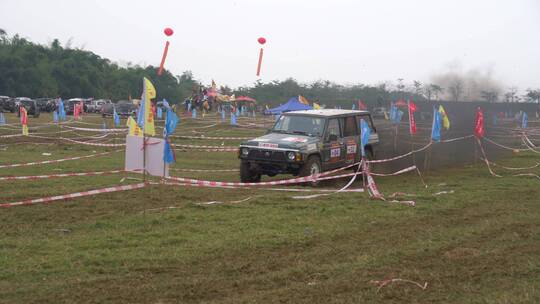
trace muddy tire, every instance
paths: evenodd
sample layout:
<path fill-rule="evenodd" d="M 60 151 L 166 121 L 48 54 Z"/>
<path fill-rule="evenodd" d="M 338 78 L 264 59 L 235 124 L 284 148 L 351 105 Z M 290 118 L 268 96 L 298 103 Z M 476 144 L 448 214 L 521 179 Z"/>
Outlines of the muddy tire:
<path fill-rule="evenodd" d="M 252 182 L 260 182 L 261 180 L 261 174 L 251 169 L 249 163 L 247 162 L 241 162 L 240 167 L 240 178 L 241 182 L 247 183 Z"/>
<path fill-rule="evenodd" d="M 312 175 L 321 173 L 322 171 L 320 158 L 317 156 L 313 155 L 308 158 L 307 162 L 303 165 L 301 169 L 300 168 L 299 176 L 303 177 L 310 176 Z M 312 186 L 317 186 L 321 183 L 318 181 L 313 181 L 315 182 L 306 183 Z"/>

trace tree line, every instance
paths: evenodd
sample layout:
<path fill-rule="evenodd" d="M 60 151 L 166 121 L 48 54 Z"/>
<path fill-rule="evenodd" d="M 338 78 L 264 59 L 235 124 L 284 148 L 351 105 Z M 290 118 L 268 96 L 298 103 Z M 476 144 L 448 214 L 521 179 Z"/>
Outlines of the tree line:
<path fill-rule="evenodd" d="M 137 98 L 142 91 L 142 77 L 148 77 L 156 87 L 158 100 L 165 98 L 172 103 L 181 102 L 205 86 L 188 70 L 180 75 L 174 75 L 166 69 L 161 76 L 157 76 L 157 67 L 133 65 L 121 66 L 90 51 L 64 46 L 56 39 L 48 45 L 37 44 L 17 35 L 9 36 L 0 28 L 0 95 L 36 97 L 89 97 L 116 100 L 125 100 L 129 98 Z M 414 81 L 410 84 L 406 84 L 403 79 L 398 79 L 397 83 L 383 82 L 376 85 L 355 84 L 343 85 L 326 80 L 321 80 L 308 83 L 301 83 L 292 78 L 267 82 L 257 81 L 253 85 L 231 88 L 225 85 L 219 88 L 222 94 L 248 95 L 263 104 L 275 105 L 285 102 L 291 97 L 301 95 L 312 101 L 327 105 L 349 108 L 360 99 L 370 106 L 387 106 L 389 101 L 400 99 L 412 99 L 420 102 L 426 100 L 440 100 L 446 94 L 458 101 L 463 90 L 463 85 L 450 85 L 446 88 L 434 83 L 423 84 L 419 81 Z M 540 102 L 540 90 L 528 90 L 524 98 L 530 101 Z M 490 102 L 496 101 L 498 96 L 491 92 L 486 92 L 483 96 L 484 100 Z M 513 101 L 517 98 L 514 90 L 503 96 L 509 101 Z"/>

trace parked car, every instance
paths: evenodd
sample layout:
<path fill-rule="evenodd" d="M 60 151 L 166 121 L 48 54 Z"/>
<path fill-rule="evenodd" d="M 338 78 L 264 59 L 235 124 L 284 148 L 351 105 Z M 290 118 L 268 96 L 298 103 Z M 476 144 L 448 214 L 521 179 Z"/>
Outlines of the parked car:
<path fill-rule="evenodd" d="M 0 112 L 6 112 L 11 111 L 8 108 L 7 104 L 8 102 L 11 98 L 8 96 L 1 96 L 0 94 Z"/>
<path fill-rule="evenodd" d="M 40 109 L 40 112 L 51 112 L 55 110 L 56 106 L 55 99 L 49 98 L 37 98 L 35 100 L 38 105 Z"/>
<path fill-rule="evenodd" d="M 0 109 L 1 111 L 14 113 L 17 109 L 16 100 L 15 98 L 11 98 L 7 96 L 1 96 L 0 99 Z"/>
<path fill-rule="evenodd" d="M 284 113 L 266 135 L 242 142 L 239 149 L 240 167 L 240 178 L 242 182 L 259 182 L 262 175 L 274 176 L 278 174 L 291 174 L 297 176 L 307 176 L 342 167 L 358 162 L 361 158 L 360 139 L 360 119 L 367 121 L 372 131 L 366 150 L 369 158 L 373 158 L 375 146 L 380 142 L 370 114 L 366 111 L 327 109 L 329 110 L 312 110 L 296 111 Z"/>
<path fill-rule="evenodd" d="M 97 113 L 101 112 L 102 106 L 105 104 L 111 103 L 111 101 L 109 100 L 102 99 L 98 99 L 96 100 L 91 100 L 87 106 L 87 111 L 90 113 Z"/>
<path fill-rule="evenodd" d="M 86 99 L 80 98 L 73 98 L 68 100 L 63 104 L 65 104 L 65 108 L 66 114 L 71 115 L 74 113 L 74 108 L 75 104 L 79 104 L 82 100 L 83 104 L 83 111 L 86 112 L 87 112 L 88 107 L 87 106 L 84 102 Z"/>
<path fill-rule="evenodd" d="M 40 109 L 35 100 L 25 97 L 19 97 L 15 99 L 16 106 L 17 104 L 17 108 L 18 110 L 21 106 L 22 107 L 26 108 L 27 112 L 28 115 L 32 115 L 35 118 L 39 117 L 40 113 Z M 17 110 L 17 116 L 20 116 L 20 112 L 21 111 Z"/>
<path fill-rule="evenodd" d="M 385 113 L 387 113 L 387 109 L 383 107 L 374 107 L 372 111 L 372 117 L 375 118 L 385 118 Z"/>
<path fill-rule="evenodd" d="M 125 117 L 135 115 L 137 108 L 132 102 L 124 100 L 121 100 L 116 103 L 112 103 L 104 104 L 102 107 L 101 113 L 103 117 L 112 116 L 113 116 L 114 110 L 116 107 L 116 111 L 119 116 L 123 116 Z"/>

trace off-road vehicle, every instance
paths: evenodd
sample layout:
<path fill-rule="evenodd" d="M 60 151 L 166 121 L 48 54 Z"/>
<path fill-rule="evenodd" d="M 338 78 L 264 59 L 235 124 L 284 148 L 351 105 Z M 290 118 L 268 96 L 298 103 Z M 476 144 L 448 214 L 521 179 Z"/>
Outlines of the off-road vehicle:
<path fill-rule="evenodd" d="M 360 120 L 364 119 L 372 129 L 369 142 L 366 146 L 366 153 L 368 158 L 372 158 L 374 154 L 374 146 L 380 142 L 370 114 L 366 111 L 344 110 L 328 109 L 330 110 L 308 110 L 283 113 L 267 134 L 241 143 L 239 148 L 240 168 L 240 178 L 242 182 L 259 182 L 262 175 L 274 176 L 278 174 L 291 174 L 295 176 L 307 176 L 346 166 L 361 161 L 360 142 Z"/>

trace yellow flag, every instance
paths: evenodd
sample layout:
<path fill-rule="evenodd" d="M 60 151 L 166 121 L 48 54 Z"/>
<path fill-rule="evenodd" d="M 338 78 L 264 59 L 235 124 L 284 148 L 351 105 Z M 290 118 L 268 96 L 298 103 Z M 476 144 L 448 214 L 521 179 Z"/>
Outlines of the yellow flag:
<path fill-rule="evenodd" d="M 156 91 L 152 83 L 146 78 L 144 78 L 144 82 L 143 86 L 144 90 L 144 121 L 145 119 L 144 128 L 144 134 L 147 134 L 151 136 L 155 136 L 155 132 L 154 119 L 151 105 L 152 103 L 151 99 L 156 97 Z"/>
<path fill-rule="evenodd" d="M 385 110 L 384 113 L 385 120 L 389 120 L 389 117 L 387 112 Z"/>
<path fill-rule="evenodd" d="M 314 102 L 313 105 L 313 109 L 317 110 L 322 108 L 320 106 L 319 104 Z"/>
<path fill-rule="evenodd" d="M 25 107 L 20 107 L 20 117 L 22 128 L 22 134 L 26 136 L 28 136 L 28 130 L 27 121 L 28 117 L 27 115 L 27 111 Z"/>
<path fill-rule="evenodd" d="M 450 127 L 450 122 L 447 114 L 445 110 L 441 104 L 439 107 L 439 112 L 440 112 L 443 119 L 443 126 L 447 131 Z"/>
<path fill-rule="evenodd" d="M 127 125 L 129 129 L 129 135 L 142 137 L 143 136 L 142 131 L 134 119 L 130 116 L 127 121 Z"/>
<path fill-rule="evenodd" d="M 298 98 L 300 103 L 304 104 L 309 105 L 309 101 L 304 97 L 301 95 L 300 94 Z"/>

